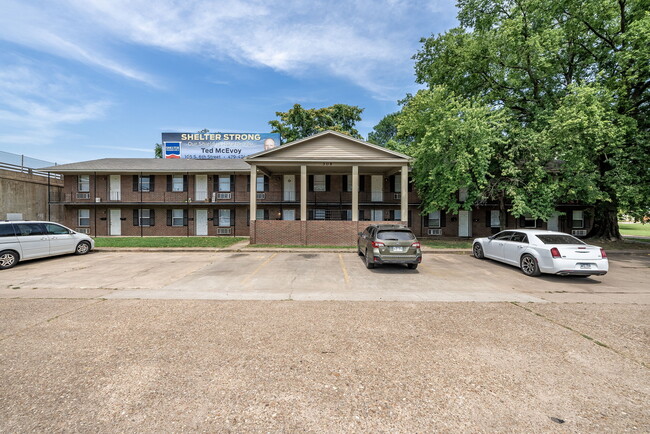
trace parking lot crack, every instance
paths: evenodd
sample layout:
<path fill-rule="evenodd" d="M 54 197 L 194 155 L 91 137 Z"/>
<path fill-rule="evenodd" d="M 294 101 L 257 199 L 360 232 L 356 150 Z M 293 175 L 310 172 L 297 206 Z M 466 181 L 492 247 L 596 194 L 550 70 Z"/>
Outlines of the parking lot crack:
<path fill-rule="evenodd" d="M 517 302 L 510 302 L 511 304 L 520 308 L 553 324 L 563 328 L 593 343 L 598 346 L 605 348 L 624 358 L 642 366 L 647 369 L 650 369 L 650 367 L 645 363 L 619 351 L 611 346 L 567 325 L 560 322 L 541 313 L 537 312 L 533 309 L 522 305 Z"/>

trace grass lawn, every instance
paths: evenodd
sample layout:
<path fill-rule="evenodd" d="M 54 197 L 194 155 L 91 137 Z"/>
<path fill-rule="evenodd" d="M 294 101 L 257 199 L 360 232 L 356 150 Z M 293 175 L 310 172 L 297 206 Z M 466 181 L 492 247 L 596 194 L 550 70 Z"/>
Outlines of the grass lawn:
<path fill-rule="evenodd" d="M 604 248 L 606 251 L 611 250 L 646 250 L 650 249 L 650 240 L 634 239 L 626 239 L 622 241 L 606 241 L 599 239 L 582 239 L 585 243 L 598 246 Z"/>
<path fill-rule="evenodd" d="M 443 239 L 427 239 L 423 240 L 420 240 L 421 244 L 426 247 L 444 249 L 468 249 L 472 247 L 472 240 L 465 240 Z"/>
<path fill-rule="evenodd" d="M 634 223 L 627 223 L 619 222 L 620 231 L 622 235 L 643 236 L 650 236 L 650 224 Z"/>
<path fill-rule="evenodd" d="M 248 238 L 236 237 L 97 237 L 95 239 L 96 247 L 186 247 L 204 247 L 221 248 L 230 246 L 240 241 L 246 240 Z"/>
<path fill-rule="evenodd" d="M 309 248 L 332 249 L 355 249 L 357 246 L 347 246 L 325 245 L 283 245 L 261 244 L 253 244 L 246 247 L 255 248 Z"/>

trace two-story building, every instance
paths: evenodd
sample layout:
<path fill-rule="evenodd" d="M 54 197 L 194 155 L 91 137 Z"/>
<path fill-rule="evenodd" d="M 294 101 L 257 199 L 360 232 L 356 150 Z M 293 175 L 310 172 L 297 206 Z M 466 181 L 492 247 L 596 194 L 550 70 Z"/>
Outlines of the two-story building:
<path fill-rule="evenodd" d="M 442 210 L 422 215 L 418 196 L 411 186 L 409 175 L 409 156 L 335 132 L 328 131 L 241 159 L 101 159 L 55 166 L 42 169 L 64 175 L 64 187 L 60 197 L 54 197 L 53 202 L 64 205 L 63 224 L 94 236 L 250 236 L 253 244 L 354 244 L 357 233 L 371 222 L 400 222 L 407 225 L 420 237 L 471 237 L 491 234 L 498 230 L 500 223 L 496 204 L 486 204 L 469 211 L 460 211 L 458 215 L 448 215 Z M 508 218 L 506 226 L 547 228 L 585 235 L 590 223 L 584 207 L 569 205 L 559 208 L 558 215 L 547 222 L 526 218 Z M 460 191 L 459 202 L 464 199 Z"/>

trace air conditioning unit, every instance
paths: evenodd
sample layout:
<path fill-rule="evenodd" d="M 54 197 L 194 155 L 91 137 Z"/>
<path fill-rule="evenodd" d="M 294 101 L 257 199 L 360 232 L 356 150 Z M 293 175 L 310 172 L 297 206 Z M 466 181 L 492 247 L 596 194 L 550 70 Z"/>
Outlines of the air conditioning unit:
<path fill-rule="evenodd" d="M 232 228 L 228 228 L 230 227 L 226 228 L 218 228 L 217 230 L 217 234 L 220 235 L 228 235 L 232 233 Z"/>
<path fill-rule="evenodd" d="M 90 229 L 88 228 L 76 228 L 76 232 L 84 234 L 90 234 Z"/>
<path fill-rule="evenodd" d="M 77 199 L 90 199 L 90 193 L 77 193 L 76 196 Z"/>
<path fill-rule="evenodd" d="M 96 197 L 95 200 L 96 203 L 101 202 L 101 197 Z"/>
<path fill-rule="evenodd" d="M 428 229 L 428 235 L 433 235 L 438 236 L 442 235 L 442 230 L 440 229 Z"/>
<path fill-rule="evenodd" d="M 401 199 L 401 193 L 394 193 L 394 199 L 396 200 Z"/>
<path fill-rule="evenodd" d="M 572 235 L 577 236 L 586 236 L 587 234 L 587 230 L 583 229 L 579 230 L 572 230 L 571 233 Z"/>
<path fill-rule="evenodd" d="M 215 202 L 216 200 L 216 194 L 217 193 L 213 192 L 211 198 L 211 202 Z"/>
<path fill-rule="evenodd" d="M 256 196 L 257 199 L 265 199 L 265 193 L 257 193 Z"/>
<path fill-rule="evenodd" d="M 217 195 L 217 199 L 231 199 L 232 197 L 232 193 L 218 193 Z M 259 197 L 259 192 L 258 194 L 258 199 Z"/>

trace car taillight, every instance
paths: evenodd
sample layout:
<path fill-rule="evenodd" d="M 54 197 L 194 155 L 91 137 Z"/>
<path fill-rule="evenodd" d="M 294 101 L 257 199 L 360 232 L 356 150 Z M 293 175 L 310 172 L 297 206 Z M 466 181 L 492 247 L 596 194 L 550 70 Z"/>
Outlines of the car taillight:
<path fill-rule="evenodd" d="M 558 249 L 559 248 L 552 247 L 554 248 L 551 248 L 550 252 L 553 258 L 561 258 L 561 255 Z"/>
<path fill-rule="evenodd" d="M 411 247 L 417 248 L 421 248 L 421 246 L 420 242 L 416 242 L 414 243 L 413 243 Z"/>
<path fill-rule="evenodd" d="M 600 250 L 601 254 L 602 259 L 603 258 L 607 258 L 607 255 L 604 249 L 601 248 Z"/>
<path fill-rule="evenodd" d="M 372 245 L 374 248 L 385 247 L 385 244 L 382 242 L 374 241 L 373 240 Z"/>

